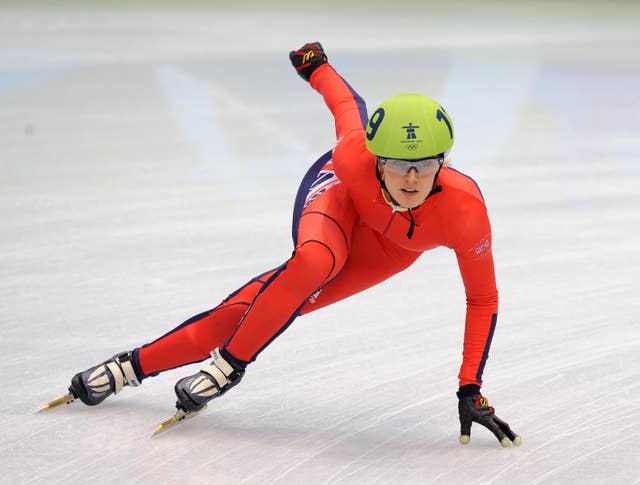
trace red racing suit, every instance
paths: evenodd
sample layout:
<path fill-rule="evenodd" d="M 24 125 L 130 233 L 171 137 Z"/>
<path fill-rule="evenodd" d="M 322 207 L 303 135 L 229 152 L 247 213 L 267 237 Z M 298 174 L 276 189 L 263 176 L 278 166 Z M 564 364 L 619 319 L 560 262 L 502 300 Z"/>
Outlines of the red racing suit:
<path fill-rule="evenodd" d="M 293 236 L 295 249 L 291 258 L 281 266 L 255 278 L 229 296 L 217 307 L 192 318 L 155 341 L 134 351 L 134 360 L 145 376 L 205 359 L 213 348 L 220 347 L 222 355 L 236 366 L 245 367 L 299 316 L 364 290 L 407 268 L 425 251 L 441 246 L 453 249 L 456 255 L 467 301 L 462 364 L 458 376 L 460 385 L 482 383 L 482 375 L 496 324 L 498 301 L 491 244 L 491 229 L 484 200 L 478 186 L 472 179 L 450 167 L 442 167 L 430 195 L 419 207 L 405 212 L 394 211 L 384 198 L 376 171 L 376 158 L 366 149 L 365 138 L 367 115 L 364 101 L 327 63 L 316 70 L 310 78 L 311 86 L 321 94 L 335 119 L 337 146 L 314 164 L 302 181 L 294 207 Z"/>

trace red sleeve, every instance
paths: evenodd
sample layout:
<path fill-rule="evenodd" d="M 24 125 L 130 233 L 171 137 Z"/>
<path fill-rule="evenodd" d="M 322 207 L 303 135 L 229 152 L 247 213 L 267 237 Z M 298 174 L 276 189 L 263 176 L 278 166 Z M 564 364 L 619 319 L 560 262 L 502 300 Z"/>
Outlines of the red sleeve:
<path fill-rule="evenodd" d="M 367 118 L 366 105 L 364 101 L 351 87 L 328 63 L 315 70 L 311 77 L 310 82 L 311 86 L 320 93 L 335 119 L 336 137 L 339 143 L 343 137 L 353 130 L 363 130 L 367 123 Z"/>
<path fill-rule="evenodd" d="M 466 294 L 466 315 L 463 352 L 463 360 L 458 378 L 460 386 L 468 384 L 482 385 L 482 375 L 489 351 L 497 320 L 498 300 L 492 251 L 491 230 L 486 208 L 480 201 L 474 200 L 471 207 L 466 207 L 465 216 L 456 227 L 456 233 L 460 235 L 453 244 Z"/>

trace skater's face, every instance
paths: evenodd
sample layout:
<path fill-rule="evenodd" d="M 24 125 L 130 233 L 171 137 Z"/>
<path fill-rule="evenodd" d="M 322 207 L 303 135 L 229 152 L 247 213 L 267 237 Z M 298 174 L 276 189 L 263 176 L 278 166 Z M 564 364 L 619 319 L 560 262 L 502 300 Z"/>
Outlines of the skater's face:
<path fill-rule="evenodd" d="M 400 206 L 407 208 L 412 208 L 422 204 L 430 192 L 433 186 L 435 177 L 440 166 L 441 160 L 435 159 L 428 159 L 433 161 L 426 163 L 394 161 L 394 163 L 390 160 L 384 163 L 385 159 L 378 159 L 379 167 L 382 178 L 389 193 L 396 203 Z"/>

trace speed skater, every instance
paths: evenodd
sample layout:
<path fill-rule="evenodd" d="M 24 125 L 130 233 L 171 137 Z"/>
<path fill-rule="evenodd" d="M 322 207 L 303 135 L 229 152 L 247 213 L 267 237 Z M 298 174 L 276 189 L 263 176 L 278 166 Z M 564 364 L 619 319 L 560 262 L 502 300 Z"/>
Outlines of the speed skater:
<path fill-rule="evenodd" d="M 419 94 L 402 94 L 386 100 L 368 117 L 365 102 L 330 64 L 320 43 L 314 41 L 288 54 L 297 73 L 321 95 L 335 120 L 336 146 L 313 163 L 301 182 L 294 204 L 292 231 L 294 251 L 284 264 L 253 278 L 212 309 L 196 315 L 154 341 L 119 354 L 72 377 L 68 399 L 78 399 L 92 407 L 127 386 L 136 386 L 150 376 L 212 357 L 196 374 L 180 379 L 175 386 L 179 413 L 195 413 L 239 383 L 250 363 L 299 317 L 372 287 L 409 267 L 423 252 L 443 246 L 454 250 L 467 297 L 462 363 L 459 371 L 458 408 L 461 427 L 460 441 L 468 444 L 473 421 L 487 427 L 504 446 L 521 440 L 496 413 L 479 391 L 497 321 L 498 297 L 494 269 L 490 223 L 483 195 L 474 180 L 450 166 L 447 158 L 455 140 L 452 117 L 435 100 Z"/>

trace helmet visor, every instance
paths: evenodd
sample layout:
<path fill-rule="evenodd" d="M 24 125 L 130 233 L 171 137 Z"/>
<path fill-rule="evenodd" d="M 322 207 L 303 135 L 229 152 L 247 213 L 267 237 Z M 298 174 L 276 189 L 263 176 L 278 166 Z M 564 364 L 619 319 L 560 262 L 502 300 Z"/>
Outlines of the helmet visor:
<path fill-rule="evenodd" d="M 377 158 L 385 169 L 401 175 L 407 174 L 412 168 L 415 169 L 418 175 L 429 175 L 438 169 L 443 162 L 444 157 L 441 155 L 436 157 L 432 157 L 416 160 L 399 159 L 379 157 Z"/>

